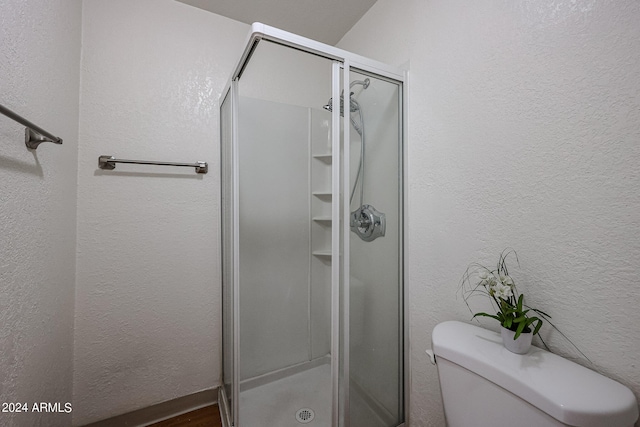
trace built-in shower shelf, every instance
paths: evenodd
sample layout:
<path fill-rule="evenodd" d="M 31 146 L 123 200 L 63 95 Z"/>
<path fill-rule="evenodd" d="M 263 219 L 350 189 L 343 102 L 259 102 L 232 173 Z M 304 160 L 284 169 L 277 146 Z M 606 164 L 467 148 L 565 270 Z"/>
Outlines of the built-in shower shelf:
<path fill-rule="evenodd" d="M 330 154 L 317 154 L 312 156 L 314 157 L 313 158 L 317 159 L 325 163 L 330 164 L 332 161 L 332 155 Z"/>
<path fill-rule="evenodd" d="M 317 217 L 313 217 L 313 221 L 318 222 L 331 222 L 332 220 L 332 218 L 328 216 L 321 216 Z"/>
<path fill-rule="evenodd" d="M 315 256 L 323 258 L 330 258 L 332 255 L 331 251 L 315 251 L 311 253 Z"/>
<path fill-rule="evenodd" d="M 313 195 L 319 198 L 332 198 L 332 193 L 330 192 L 313 192 Z"/>

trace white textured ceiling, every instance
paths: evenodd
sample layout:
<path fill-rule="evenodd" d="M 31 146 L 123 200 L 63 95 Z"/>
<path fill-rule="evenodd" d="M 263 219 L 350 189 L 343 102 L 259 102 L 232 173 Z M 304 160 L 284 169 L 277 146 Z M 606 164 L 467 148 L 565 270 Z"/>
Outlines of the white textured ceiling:
<path fill-rule="evenodd" d="M 249 24 L 259 22 L 272 26 L 328 44 L 335 45 L 354 24 L 366 13 L 377 0 L 176 0 L 238 21 Z"/>

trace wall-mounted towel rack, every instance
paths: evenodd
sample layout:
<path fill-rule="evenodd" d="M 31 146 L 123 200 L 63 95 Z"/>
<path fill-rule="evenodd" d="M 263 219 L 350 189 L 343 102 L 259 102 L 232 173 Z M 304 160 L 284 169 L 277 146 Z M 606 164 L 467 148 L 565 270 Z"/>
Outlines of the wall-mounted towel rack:
<path fill-rule="evenodd" d="M 0 104 L 0 113 L 25 126 L 25 143 L 28 149 L 36 149 L 42 142 L 51 142 L 57 144 L 62 144 L 63 140 L 60 138 L 55 136 L 34 124 L 7 108 Z"/>
<path fill-rule="evenodd" d="M 196 173 L 204 174 L 208 173 L 208 163 L 200 161 L 193 163 L 160 162 L 158 161 L 131 160 L 123 159 L 115 159 L 113 156 L 103 155 L 99 157 L 99 161 L 98 166 L 100 169 L 111 170 L 115 169 L 115 163 L 123 163 L 142 164 L 151 165 L 174 166 L 179 166 L 194 167 Z"/>

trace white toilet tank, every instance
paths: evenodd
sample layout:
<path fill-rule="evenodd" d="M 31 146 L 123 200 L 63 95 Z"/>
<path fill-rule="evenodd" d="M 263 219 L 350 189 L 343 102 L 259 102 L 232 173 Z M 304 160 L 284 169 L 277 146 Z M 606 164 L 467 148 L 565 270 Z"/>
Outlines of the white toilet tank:
<path fill-rule="evenodd" d="M 638 404 L 632 392 L 623 385 L 582 366 L 534 346 L 526 355 L 518 355 L 510 352 L 503 347 L 500 334 L 472 325 L 455 321 L 448 321 L 438 325 L 433 329 L 432 339 L 433 351 L 436 357 L 446 419 L 448 427 L 499 427 L 504 426 L 533 427 L 562 426 L 597 427 L 632 427 L 638 418 Z"/>

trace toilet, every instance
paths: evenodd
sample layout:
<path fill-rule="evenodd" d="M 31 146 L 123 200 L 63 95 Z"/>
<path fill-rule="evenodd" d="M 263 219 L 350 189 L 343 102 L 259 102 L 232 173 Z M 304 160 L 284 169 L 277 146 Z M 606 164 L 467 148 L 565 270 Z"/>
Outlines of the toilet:
<path fill-rule="evenodd" d="M 582 366 L 547 351 L 533 346 L 527 354 L 519 355 L 510 352 L 503 346 L 500 334 L 474 325 L 456 321 L 449 321 L 438 324 L 433 330 L 432 344 L 438 371 L 446 419 L 448 427 L 494 427 L 507 426 L 530 427 L 565 426 L 594 427 L 632 427 L 638 418 L 638 404 L 633 393 L 625 386 Z"/>

